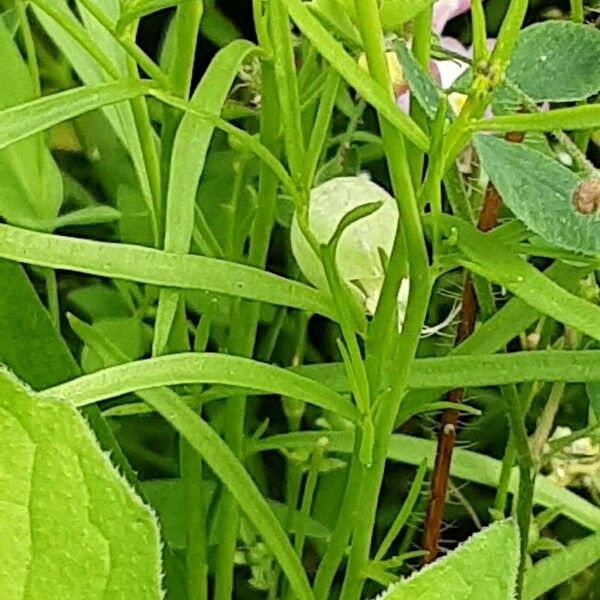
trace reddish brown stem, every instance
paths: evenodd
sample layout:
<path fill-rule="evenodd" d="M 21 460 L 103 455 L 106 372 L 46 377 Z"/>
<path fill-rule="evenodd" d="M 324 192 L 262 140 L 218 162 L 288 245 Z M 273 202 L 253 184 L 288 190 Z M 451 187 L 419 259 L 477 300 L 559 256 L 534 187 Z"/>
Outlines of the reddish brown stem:
<path fill-rule="evenodd" d="M 448 408 L 442 414 L 438 436 L 438 443 L 430 490 L 430 496 L 427 510 L 423 540 L 423 546 L 427 553 L 424 558 L 426 563 L 434 561 L 439 551 L 439 543 L 448 484 L 450 465 L 455 441 L 459 412 Z M 457 346 L 471 335 L 474 329 L 477 315 L 477 304 L 471 277 L 467 273 L 465 280 L 462 296 L 462 304 L 455 342 Z M 493 185 L 489 184 L 486 190 L 484 202 L 478 223 L 478 228 L 483 231 L 488 231 L 494 227 L 496 223 L 501 204 L 501 200 Z M 464 388 L 456 388 L 447 393 L 446 401 L 454 403 L 460 403 L 464 396 Z"/>
<path fill-rule="evenodd" d="M 448 485 L 450 467 L 456 436 L 459 412 L 448 408 L 442 414 L 438 436 L 438 443 L 430 490 L 430 495 L 426 515 L 423 539 L 423 547 L 426 552 L 424 559 L 426 563 L 432 562 L 437 557 Z M 459 344 L 472 334 L 475 326 L 477 311 L 477 303 L 471 276 L 467 272 L 463 289 L 460 317 L 454 345 Z M 495 187 L 490 182 L 486 189 L 484 200 L 477 224 L 479 231 L 488 232 L 496 226 L 502 201 Z M 452 403 L 460 403 L 464 396 L 464 388 L 450 390 L 445 400 Z M 523 138 L 523 133 L 509 133 L 506 137 L 508 141 L 519 143 Z"/>

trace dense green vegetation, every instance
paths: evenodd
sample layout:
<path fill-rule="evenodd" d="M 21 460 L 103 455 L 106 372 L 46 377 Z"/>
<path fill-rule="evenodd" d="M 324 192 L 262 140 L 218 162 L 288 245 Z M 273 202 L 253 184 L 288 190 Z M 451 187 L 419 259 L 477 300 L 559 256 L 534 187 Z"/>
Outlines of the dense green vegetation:
<path fill-rule="evenodd" d="M 4 0 L 0 2 L 0 548 L 0 599 L 317 599 L 427 599 L 600 599 L 600 173 L 600 8 L 596 1 L 456 0 Z"/>

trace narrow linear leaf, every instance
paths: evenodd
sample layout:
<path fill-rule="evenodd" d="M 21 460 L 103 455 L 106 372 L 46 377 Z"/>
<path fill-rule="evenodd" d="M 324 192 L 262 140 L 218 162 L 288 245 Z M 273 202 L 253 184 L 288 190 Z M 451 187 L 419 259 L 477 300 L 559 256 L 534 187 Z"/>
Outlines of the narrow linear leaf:
<path fill-rule="evenodd" d="M 196 204 L 197 189 L 206 161 L 207 152 L 215 129 L 215 124 L 220 115 L 224 103 L 237 74 L 244 61 L 258 47 L 245 40 L 236 40 L 218 52 L 207 69 L 192 98 L 190 106 L 207 117 L 202 117 L 192 112 L 185 113 L 178 127 L 173 146 L 170 165 L 169 183 L 167 194 L 164 249 L 168 252 L 184 254 L 189 253 L 195 221 L 194 216 Z M 160 354 L 166 346 L 172 326 L 178 302 L 178 291 L 161 289 L 155 326 L 155 334 L 153 354 Z"/>
<path fill-rule="evenodd" d="M 215 122 L 220 116 L 221 110 L 240 67 L 248 56 L 258 48 L 247 40 L 236 40 L 217 53 L 197 87 L 191 101 L 190 107 L 205 115 L 203 117 L 190 111 L 185 113 L 178 128 L 174 143 L 170 169 L 165 230 L 165 251 L 179 253 L 188 253 L 194 224 L 194 209 L 198 185 L 204 166 L 209 145 L 215 129 Z"/>
<path fill-rule="evenodd" d="M 514 144 L 496 137 L 481 135 L 476 135 L 474 144 L 480 157 L 483 167 L 506 204 L 527 227 L 555 246 L 588 254 L 597 254 L 600 250 L 600 212 L 596 211 L 588 215 L 578 211 L 573 202 L 574 193 L 581 181 L 577 175 L 545 154 L 521 144 Z"/>
<path fill-rule="evenodd" d="M 448 234 L 453 230 L 458 234 L 457 246 L 466 256 L 465 266 L 489 280 L 494 281 L 502 285 L 535 309 L 600 341 L 600 307 L 570 293 L 552 281 L 527 262 L 496 243 L 490 238 L 459 219 L 445 215 L 442 220 L 442 224 Z"/>
<path fill-rule="evenodd" d="M 351 420 L 357 418 L 359 412 L 351 403 L 320 383 L 279 367 L 262 363 L 251 359 L 222 354 L 202 353 L 186 353 L 138 361 L 113 367 L 76 379 L 44 392 L 57 397 L 67 397 L 77 405 L 81 406 L 142 389 L 190 383 L 209 383 L 244 387 L 266 393 L 292 397 L 331 411 Z"/>
<path fill-rule="evenodd" d="M 77 410 L 67 403 L 33 394 L 4 370 L 0 370 L 0 427 L 3 443 L 0 449 L 0 462 L 3 466 L 3 482 L 0 492 L 0 548 L 3 558 L 0 568 L 0 586 L 3 598 L 85 598 L 91 600 L 124 597 L 146 600 L 162 599 L 159 533 L 155 517 L 114 469 L 106 455 L 101 451 Z"/>
<path fill-rule="evenodd" d="M 543 595 L 554 587 L 570 580 L 582 571 L 600 561 L 600 532 L 596 534 L 575 542 L 565 548 L 537 562 L 532 568 L 525 572 L 525 578 L 523 596 L 524 600 L 533 600 Z"/>
<path fill-rule="evenodd" d="M 364 71 L 359 67 L 357 63 L 320 23 L 301 0 L 284 0 L 291 16 L 300 29 L 331 65 L 352 87 L 388 121 L 415 144 L 419 148 L 426 150 L 429 144 L 426 134 L 418 127 L 414 121 L 397 107 L 387 92 L 380 86 Z"/>
<path fill-rule="evenodd" d="M 549 481 L 546 477 L 537 476 L 533 502 L 546 507 L 556 507 L 565 516 L 595 533 L 600 529 L 600 508 L 596 506 L 574 493 Z M 502 465 L 500 460 L 458 447 L 454 452 L 450 473 L 452 477 L 494 488 L 498 486 Z M 421 464 L 423 457 L 427 457 L 429 469 L 433 468 L 436 452 L 437 442 L 395 433 L 392 438 L 388 452 L 388 459 L 416 466 Z M 254 452 L 287 448 L 312 448 L 318 439 L 325 434 L 321 431 L 312 431 L 278 435 L 260 440 L 253 448 Z M 330 451 L 348 454 L 353 453 L 353 432 L 327 432 L 326 436 L 330 442 Z M 518 490 L 518 474 L 516 466 L 512 473 L 508 488 L 513 495 Z"/>
<path fill-rule="evenodd" d="M 330 302 L 322 292 L 303 284 L 254 268 L 222 260 L 196 256 L 170 254 L 165 252 L 131 245 L 100 242 L 34 232 L 0 224 L 0 256 L 14 261 L 101 276 L 153 284 L 159 286 L 186 289 L 202 289 L 218 293 L 297 308 L 331 317 L 333 312 Z"/>
<path fill-rule="evenodd" d="M 302 600 L 315 600 L 302 566 L 277 518 L 247 472 L 228 446 L 203 419 L 198 416 L 178 395 L 167 390 L 147 390 L 139 394 L 144 401 L 157 411 L 196 451 L 222 482 L 238 503 L 242 511 L 261 536 L 278 561 L 289 582 L 295 598 Z"/>
<path fill-rule="evenodd" d="M 600 382 L 600 351 L 529 351 L 492 355 L 452 356 L 429 358 L 420 358 L 413 361 L 408 379 L 408 387 L 414 389 L 448 389 L 460 387 L 479 387 L 536 381 L 551 382 Z M 342 393 L 350 391 L 343 363 L 324 364 L 295 367 L 292 371 L 320 382 L 329 388 Z"/>
<path fill-rule="evenodd" d="M 189 2 L 200 1 L 198 0 L 132 0 L 134 1 L 124 2 L 121 14 L 116 25 L 116 33 L 119 35 L 134 21 L 158 11 Z"/>
<path fill-rule="evenodd" d="M 248 473 L 229 447 L 203 419 L 195 412 L 174 392 L 164 387 L 139 391 L 138 395 L 153 409 L 158 413 L 193 447 L 235 498 L 241 509 L 256 529 L 279 562 L 283 571 L 287 576 L 296 597 L 303 600 L 315 600 L 302 566 L 278 520 Z M 88 342 L 107 365 L 114 364 L 126 360 L 126 356 L 110 341 L 87 325 L 83 324 L 81 330 L 86 330 Z"/>
<path fill-rule="evenodd" d="M 600 129 L 600 104 L 587 104 L 578 106 L 533 113 L 521 113 L 499 116 L 475 121 L 471 126 L 471 130 L 478 131 L 508 132 L 513 131 L 542 131 L 547 132 L 559 130 Z"/>
<path fill-rule="evenodd" d="M 125 80 L 80 87 L 41 98 L 0 111 L 0 149 L 5 148 L 11 144 L 43 131 L 57 124 L 93 110 L 146 94 L 153 87 L 153 83 L 136 80 Z"/>

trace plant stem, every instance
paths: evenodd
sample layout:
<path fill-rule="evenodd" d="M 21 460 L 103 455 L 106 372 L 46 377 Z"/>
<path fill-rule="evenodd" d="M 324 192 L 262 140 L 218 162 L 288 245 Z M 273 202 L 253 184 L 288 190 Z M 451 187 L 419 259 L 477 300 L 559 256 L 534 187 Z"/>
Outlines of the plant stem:
<path fill-rule="evenodd" d="M 203 495 L 202 463 L 199 456 L 186 440 L 180 439 L 180 459 L 181 479 L 184 487 L 186 530 L 186 587 L 188 600 L 208 600 L 208 584 L 207 579 L 208 573 L 206 524 Z"/>
<path fill-rule="evenodd" d="M 580 23 L 584 23 L 584 5 L 583 0 L 570 0 L 571 19 L 573 22 Z"/>
<path fill-rule="evenodd" d="M 413 30 L 412 51 L 415 58 L 427 74 L 429 71 L 429 64 L 431 52 L 431 37 L 432 33 L 431 28 L 433 9 L 433 4 L 426 9 L 421 11 L 413 20 Z M 407 141 L 407 151 L 410 157 L 409 163 L 413 182 L 417 190 L 421 183 L 424 161 L 424 152 L 413 144 Z M 428 127 L 428 119 L 423 109 L 413 96 L 410 102 L 410 115 L 417 124 L 422 130 L 427 131 Z"/>
<path fill-rule="evenodd" d="M 423 546 L 427 553 L 424 558 L 426 563 L 432 562 L 437 557 L 447 491 L 450 467 L 457 430 L 459 411 L 450 409 L 444 411 L 440 422 L 438 444 L 432 477 L 423 538 Z M 462 305 L 459 324 L 454 345 L 458 345 L 470 336 L 474 329 L 477 312 L 477 306 L 471 276 L 466 274 L 462 297 Z M 449 403 L 461 403 L 464 396 L 464 387 L 449 391 L 446 398 Z"/>
<path fill-rule="evenodd" d="M 511 476 L 516 454 L 516 451 L 512 434 L 509 435 L 502 462 L 500 476 L 496 492 L 494 507 L 495 511 L 504 515 L 506 511 L 509 487 Z"/>
<path fill-rule="evenodd" d="M 274 219 L 277 197 L 278 177 L 261 161 L 259 174 L 258 207 L 252 229 L 248 261 L 252 266 L 265 267 Z M 222 517 L 223 529 L 217 553 L 215 600 L 229 600 L 232 596 L 234 559 L 240 520 L 239 509 L 233 497 L 228 492 L 223 495 Z M 263 62 L 263 82 L 262 107 L 263 115 L 268 114 L 269 118 L 261 118 L 261 141 L 267 149 L 276 156 L 279 148 L 279 108 L 275 75 L 272 64 Z M 237 324 L 230 333 L 229 347 L 230 353 L 242 356 L 252 356 L 254 348 L 258 324 L 260 304 L 240 300 L 237 311 L 233 312 L 231 322 Z M 226 409 L 226 440 L 237 456 L 242 457 L 246 408 L 246 397 L 240 396 L 228 399 Z"/>
<path fill-rule="evenodd" d="M 178 5 L 174 23 L 176 43 L 169 71 L 169 78 L 172 83 L 172 90 L 175 95 L 187 100 L 189 99 L 196 50 L 200 25 L 203 14 L 203 0 L 193 0 Z M 170 162 L 174 139 L 180 120 L 180 110 L 165 106 L 163 128 L 161 136 L 161 155 L 160 159 L 161 167 L 162 194 L 161 207 L 165 205 L 169 178 Z M 160 212 L 164 214 L 163 207 Z"/>
<path fill-rule="evenodd" d="M 360 596 L 364 581 L 364 573 L 368 564 L 378 499 L 391 436 L 410 367 L 415 355 L 430 296 L 431 286 L 428 259 L 418 207 L 407 158 L 404 138 L 389 123 L 381 118 L 380 123 L 394 194 L 400 205 L 401 226 L 396 235 L 397 240 L 402 234 L 406 240 L 411 286 L 405 322 L 394 353 L 394 382 L 377 400 L 378 406 L 374 421 L 376 434 L 374 444 L 372 466 L 365 471 L 360 490 L 359 510 L 357 514 L 349 559 L 341 595 L 343 600 L 357 600 Z M 392 91 L 384 52 L 383 35 L 379 17 L 377 0 L 356 0 L 355 5 L 361 35 L 369 66 L 369 71 L 377 82 L 392 95 Z M 400 280 L 397 273 L 388 273 L 395 285 L 384 287 L 382 293 L 396 297 Z M 402 251 L 402 244 L 394 243 L 395 251 Z M 380 313 L 374 318 L 391 318 Z M 391 256 L 390 264 L 395 263 L 395 257 Z M 375 396 L 378 386 L 370 392 Z M 361 460 L 353 455 L 352 461 Z"/>
<path fill-rule="evenodd" d="M 115 26 L 103 11 L 97 7 L 94 3 L 89 0 L 80 0 L 81 3 L 98 22 L 103 27 L 113 36 L 115 40 L 136 63 L 153 79 L 167 89 L 171 89 L 171 83 L 168 77 L 160 68 L 135 42 L 136 41 L 127 35 L 121 36 L 117 34 Z"/>
<path fill-rule="evenodd" d="M 316 600 L 328 600 L 330 596 L 330 591 L 335 575 L 345 553 L 359 506 L 359 495 L 357 491 L 360 487 L 364 477 L 365 467 L 359 459 L 353 459 L 350 464 L 348 477 L 342 504 L 339 511 L 339 515 L 331 536 L 327 549 L 318 568 L 313 587 Z M 358 458 L 362 444 L 361 433 L 358 428 L 355 433 L 353 456 Z"/>
<path fill-rule="evenodd" d="M 323 457 L 329 443 L 327 437 L 325 436 L 318 440 L 312 454 L 312 458 L 304 489 L 299 518 L 297 523 L 294 543 L 294 547 L 300 559 L 302 559 L 308 521 L 318 478 Z"/>
<path fill-rule="evenodd" d="M 519 395 L 513 387 L 509 385 L 508 402 L 509 400 L 508 413 L 510 426 L 515 445 L 519 470 L 519 477 L 518 496 L 516 504 L 516 514 L 520 535 L 520 558 L 516 586 L 516 599 L 520 600 L 522 596 L 525 566 L 527 562 L 527 553 L 533 498 L 535 471 L 524 421 L 525 415 L 521 405 L 521 400 Z"/>

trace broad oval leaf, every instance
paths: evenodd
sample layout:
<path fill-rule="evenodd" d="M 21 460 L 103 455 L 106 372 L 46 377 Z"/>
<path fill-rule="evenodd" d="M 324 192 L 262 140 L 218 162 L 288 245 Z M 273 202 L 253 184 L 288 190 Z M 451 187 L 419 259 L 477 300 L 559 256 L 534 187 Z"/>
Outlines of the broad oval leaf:
<path fill-rule="evenodd" d="M 523 91 L 537 102 L 545 101 L 560 102 L 582 100 L 600 91 L 600 31 L 593 27 L 568 21 L 558 21 L 554 20 L 535 24 L 523 30 L 520 34 L 506 76 Z"/>
<path fill-rule="evenodd" d="M 582 214 L 576 210 L 572 201 L 574 193 L 581 180 L 572 172 L 548 156 L 523 144 L 514 144 L 495 137 L 479 135 L 475 137 L 474 145 L 479 154 L 483 168 L 500 194 L 504 202 L 527 227 L 552 245 L 563 248 L 588 254 L 600 253 L 600 213 Z"/>
<path fill-rule="evenodd" d="M 451 553 L 419 571 L 409 578 L 394 585 L 378 598 L 380 600 L 453 600 L 513 600 L 519 557 L 519 536 L 517 528 L 512 520 L 498 522 L 476 534 Z"/>
<path fill-rule="evenodd" d="M 2 485 L 0 489 L 0 551 L 3 557 L 0 573 L 0 589 L 5 600 L 25 598 L 77 598 L 83 600 L 100 600 L 104 598 L 134 598 L 138 600 L 156 600 L 161 598 L 160 538 L 155 517 L 114 469 L 97 444 L 85 423 L 71 404 L 33 394 L 3 368 L 0 372 L 0 426 L 3 442 L 0 448 L 0 463 L 2 467 Z"/>

